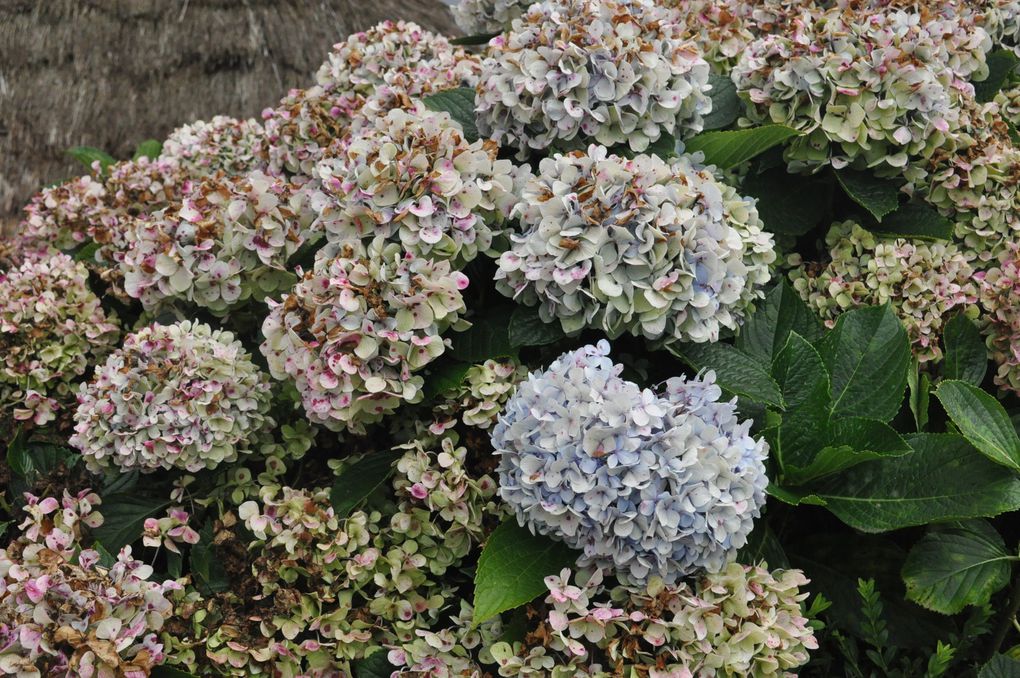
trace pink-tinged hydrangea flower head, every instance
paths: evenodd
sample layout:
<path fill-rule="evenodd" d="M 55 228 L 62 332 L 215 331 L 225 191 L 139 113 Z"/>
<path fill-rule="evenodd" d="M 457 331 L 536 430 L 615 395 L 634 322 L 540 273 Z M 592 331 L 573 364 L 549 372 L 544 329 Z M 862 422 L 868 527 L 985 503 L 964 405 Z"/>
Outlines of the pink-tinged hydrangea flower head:
<path fill-rule="evenodd" d="M 255 119 L 241 120 L 227 116 L 219 115 L 206 122 L 201 120 L 178 128 L 172 132 L 164 142 L 162 148 L 162 158 L 176 161 L 191 177 L 203 177 L 221 172 L 231 175 L 241 175 L 263 167 L 260 156 L 264 133 L 262 126 Z"/>
<path fill-rule="evenodd" d="M 159 469 L 183 469 L 193 472 L 236 460 L 239 455 L 249 452 L 259 433 L 273 422 L 267 415 L 270 403 L 268 378 L 252 363 L 251 357 L 231 333 L 188 321 L 183 321 L 170 325 L 155 324 L 127 336 L 123 346 L 97 367 L 92 383 L 82 385 L 71 444 L 81 451 L 89 469 L 96 473 L 111 468 L 149 472 Z"/>

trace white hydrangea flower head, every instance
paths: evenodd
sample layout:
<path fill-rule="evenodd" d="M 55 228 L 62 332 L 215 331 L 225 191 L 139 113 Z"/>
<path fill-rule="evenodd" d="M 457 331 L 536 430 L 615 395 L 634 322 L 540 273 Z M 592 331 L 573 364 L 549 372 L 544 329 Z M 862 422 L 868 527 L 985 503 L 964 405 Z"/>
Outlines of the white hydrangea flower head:
<path fill-rule="evenodd" d="M 622 581 L 640 583 L 657 576 L 671 584 L 699 570 L 719 571 L 745 543 L 765 501 L 767 443 L 750 436 L 751 420 L 741 422 L 736 416 L 736 401 L 720 402 L 721 391 L 710 372 L 692 381 L 682 377 L 670 378 L 659 395 L 619 377 L 622 367 L 608 359 L 608 341 L 562 355 L 543 372 L 532 373 L 511 398 L 492 433 L 492 444 L 499 458 L 500 497 L 514 509 L 519 522 L 536 532 L 550 535 L 583 552 L 581 563 L 612 567 Z"/>
<path fill-rule="evenodd" d="M 649 338 L 701 342 L 718 340 L 721 329 L 736 329 L 770 277 L 770 266 L 776 258 L 772 236 L 765 232 L 752 198 L 744 198 L 686 155 L 667 161 L 645 154 L 628 159 L 609 154 L 604 147 L 592 145 L 586 152 L 576 151 L 541 160 L 537 174 L 526 181 L 516 210 L 522 230 L 511 235 L 512 247 L 500 256 L 496 288 L 526 305 L 537 306 L 545 322 L 559 321 L 569 335 L 588 327 L 599 327 L 614 337 L 626 332 Z"/>
<path fill-rule="evenodd" d="M 805 132 L 789 144 L 784 152 L 792 170 L 815 169 L 823 165 L 866 167 L 882 174 L 900 174 L 911 160 L 929 158 L 935 150 L 951 142 L 953 132 L 959 125 L 958 98 L 974 91 L 966 79 L 985 68 L 984 54 L 990 44 L 987 33 L 960 17 L 931 16 L 920 22 L 916 14 L 891 7 L 878 12 L 804 7 L 783 32 L 761 36 L 747 46 L 732 74 L 738 93 L 747 104 L 745 124 L 780 123 Z"/>
<path fill-rule="evenodd" d="M 458 1 L 454 0 L 451 4 L 451 12 L 457 25 L 465 35 L 486 35 L 492 33 L 501 33 L 511 28 L 512 22 L 520 17 L 535 0 L 462 0 Z"/>
<path fill-rule="evenodd" d="M 357 242 L 324 247 L 314 266 L 281 302 L 270 301 L 271 310 L 262 327 L 265 338 L 261 348 L 274 378 L 294 380 L 309 420 L 335 430 L 364 431 L 364 424 L 377 422 L 404 402 L 420 402 L 424 380 L 417 372 L 447 349 L 440 333 L 457 323 L 466 306 L 460 292 L 468 286 L 467 276 L 452 270 L 449 263 L 422 259 L 402 250 L 398 244 L 378 241 L 366 247 Z"/>
<path fill-rule="evenodd" d="M 264 134 L 262 126 L 255 119 L 240 120 L 229 116 L 217 115 L 208 122 L 200 120 L 174 130 L 163 143 L 161 157 L 173 159 L 193 177 L 201 177 L 223 172 L 229 175 L 241 175 L 262 167 L 261 150 Z"/>
<path fill-rule="evenodd" d="M 396 109 L 344 140 L 317 167 L 322 193 L 311 201 L 318 216 L 317 227 L 324 229 L 328 241 L 338 243 L 379 238 L 399 242 L 409 253 L 435 260 L 450 260 L 459 266 L 491 250 L 493 238 L 502 232 L 503 223 L 514 204 L 514 169 L 511 161 L 497 159 L 498 146 L 490 140 L 467 142 L 459 125 L 445 112 L 431 112 L 419 104 L 412 110 Z"/>
<path fill-rule="evenodd" d="M 755 9 L 772 4 L 771 2 L 751 3 L 744 0 L 660 0 L 660 4 L 676 11 L 684 27 L 684 36 L 696 44 L 706 60 L 710 63 L 715 71 L 727 74 L 737 62 L 744 49 L 756 36 L 752 13 Z"/>
<path fill-rule="evenodd" d="M 331 143 L 347 134 L 351 118 L 364 102 L 362 98 L 350 92 L 327 92 L 323 87 L 316 86 L 306 89 L 291 89 L 276 107 L 263 110 L 262 115 L 265 132 L 264 158 L 271 174 L 285 173 L 295 177 L 309 177 L 313 175 L 315 166 Z"/>
<path fill-rule="evenodd" d="M 274 292 L 291 285 L 294 277 L 287 269 L 287 260 L 313 235 L 311 230 L 312 214 L 307 206 L 306 193 L 286 180 L 255 171 L 245 176 L 228 177 L 221 174 L 203 180 L 184 196 L 181 202 L 147 218 L 137 219 L 128 235 L 128 248 L 120 264 L 126 293 L 141 300 L 147 310 L 158 308 L 164 302 L 179 299 L 222 313 L 248 298 Z"/>
<path fill-rule="evenodd" d="M 273 423 L 267 414 L 270 406 L 270 384 L 232 333 L 189 321 L 183 321 L 170 325 L 155 324 L 128 335 L 122 347 L 110 355 L 104 364 L 98 366 L 92 382 L 81 386 L 71 445 L 80 450 L 90 471 L 100 472 L 113 468 L 147 473 L 160 469 L 182 469 L 192 472 L 213 468 L 249 452 L 262 430 Z"/>
<path fill-rule="evenodd" d="M 686 41 L 677 14 L 649 0 L 547 0 L 531 5 L 507 35 L 492 39 L 476 94 L 478 131 L 504 146 L 517 148 L 521 159 L 554 143 L 582 137 L 605 145 L 626 144 L 639 153 L 664 134 L 685 137 L 702 129 L 702 116 L 712 109 L 707 92 L 710 67 L 693 44 Z"/>
<path fill-rule="evenodd" d="M 108 316 L 88 284 L 88 272 L 85 266 L 64 254 L 58 253 L 46 258 L 26 261 L 19 267 L 0 274 L 0 406 L 15 406 L 15 418 L 35 417 L 36 404 L 49 407 L 58 402 L 74 402 L 72 385 L 83 377 L 90 365 L 106 356 L 118 342 L 120 331 L 115 317 Z"/>
<path fill-rule="evenodd" d="M 912 343 L 915 356 L 922 362 L 942 360 L 941 335 L 944 324 L 958 311 L 976 314 L 977 289 L 974 280 L 974 254 L 950 242 L 929 242 L 876 235 L 852 221 L 833 224 L 826 236 L 829 262 L 802 263 L 799 255 L 793 255 L 794 268 L 789 275 L 794 288 L 831 328 L 843 312 L 859 307 L 890 304 L 904 325 Z"/>
<path fill-rule="evenodd" d="M 458 83 L 475 68 L 469 58 L 465 64 L 466 51 L 450 44 L 447 38 L 427 30 L 412 22 L 386 20 L 366 31 L 356 33 L 334 46 L 326 62 L 321 65 L 316 76 L 317 84 L 328 91 L 358 92 L 367 95 L 378 85 L 386 83 L 396 74 L 402 74 L 410 78 L 433 79 L 440 73 L 449 81 Z"/>
<path fill-rule="evenodd" d="M 955 233 L 957 238 L 984 261 L 993 261 L 1015 239 L 1020 227 L 1020 181 L 1020 149 L 1012 140 L 1008 124 L 1002 118 L 998 103 L 981 104 L 968 100 L 961 107 L 961 127 L 954 136 L 954 148 L 938 149 L 927 161 L 918 164 L 912 175 L 911 188 L 946 216 L 956 222 Z"/>
<path fill-rule="evenodd" d="M 98 551 L 86 547 L 81 535 L 87 527 L 98 527 L 104 519 L 96 509 L 101 499 L 88 489 L 72 496 L 65 490 L 62 499 L 26 494 L 28 515 L 19 527 L 20 533 L 0 554 L 0 674 L 18 676 L 146 676 L 167 657 L 157 634 L 174 611 L 167 594 L 182 588 L 175 581 L 151 582 L 153 568 L 133 558 L 130 546 L 122 548 L 111 567 L 101 565 Z"/>

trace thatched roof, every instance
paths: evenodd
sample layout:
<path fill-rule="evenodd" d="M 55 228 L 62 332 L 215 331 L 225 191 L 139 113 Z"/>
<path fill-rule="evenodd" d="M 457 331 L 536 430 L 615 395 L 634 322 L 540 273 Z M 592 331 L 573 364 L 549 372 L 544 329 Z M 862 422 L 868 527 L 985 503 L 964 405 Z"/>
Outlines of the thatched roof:
<path fill-rule="evenodd" d="M 310 84 L 313 73 L 335 41 L 387 18 L 413 20 L 428 28 L 448 33 L 454 30 L 447 8 L 437 0 L 117 0 L 0 0 L 0 215 L 17 211 L 39 187 L 81 172 L 80 166 L 66 157 L 65 150 L 76 145 L 96 146 L 118 157 L 130 157 L 135 145 L 146 138 L 162 138 L 177 125 L 221 113 L 247 118 L 276 103 L 288 88 Z"/>

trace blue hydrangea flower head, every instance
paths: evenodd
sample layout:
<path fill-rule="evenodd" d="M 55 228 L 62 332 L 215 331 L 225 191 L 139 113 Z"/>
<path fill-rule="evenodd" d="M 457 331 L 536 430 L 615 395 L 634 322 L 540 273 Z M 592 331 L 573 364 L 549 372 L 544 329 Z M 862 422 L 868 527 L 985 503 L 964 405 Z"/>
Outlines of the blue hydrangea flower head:
<path fill-rule="evenodd" d="M 670 584 L 695 571 L 719 572 L 744 544 L 765 501 L 767 443 L 750 435 L 751 422 L 738 420 L 735 401 L 720 401 L 721 392 L 710 371 L 695 379 L 669 378 L 658 393 L 621 378 L 622 367 L 609 359 L 609 342 L 603 341 L 560 356 L 544 371 L 532 373 L 509 401 L 491 436 L 499 461 L 500 496 L 513 507 L 521 524 L 538 533 L 551 535 L 584 552 L 580 563 L 612 567 L 623 582 L 642 583 L 656 575 Z"/>

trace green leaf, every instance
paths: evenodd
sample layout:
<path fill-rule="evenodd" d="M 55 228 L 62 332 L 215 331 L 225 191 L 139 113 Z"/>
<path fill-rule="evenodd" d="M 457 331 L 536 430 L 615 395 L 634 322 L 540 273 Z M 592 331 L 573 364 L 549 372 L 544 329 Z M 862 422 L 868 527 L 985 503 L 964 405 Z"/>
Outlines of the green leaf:
<path fill-rule="evenodd" d="M 985 458 L 962 437 L 948 434 L 924 434 L 912 435 L 905 438 L 914 451 L 907 455 L 866 462 L 811 486 L 809 492 L 825 502 L 826 507 L 846 524 L 865 532 L 881 532 L 930 523 L 994 516 L 1020 508 L 1020 478 L 1003 473 L 1000 467 Z"/>
<path fill-rule="evenodd" d="M 815 452 L 808 464 L 802 467 L 791 464 L 791 459 L 784 454 L 784 481 L 796 485 L 805 483 L 846 470 L 864 462 L 889 457 L 899 457 L 912 453 L 912 448 L 890 425 L 877 420 L 855 417 L 832 420 L 826 430 L 826 444 Z"/>
<path fill-rule="evenodd" d="M 75 251 L 74 256 L 74 260 L 76 261 L 89 263 L 95 261 L 95 256 L 100 247 L 99 243 L 93 241 L 88 243 L 87 243 Z"/>
<path fill-rule="evenodd" d="M 518 305 L 511 314 L 508 331 L 510 344 L 515 347 L 530 346 L 540 346 L 553 343 L 566 337 L 559 322 L 546 322 L 541 319 L 537 306 L 533 307 Z"/>
<path fill-rule="evenodd" d="M 444 111 L 450 114 L 451 118 L 461 125 L 464 137 L 469 143 L 479 140 L 479 134 L 476 126 L 475 111 L 475 90 L 466 86 L 454 89 L 446 90 L 424 97 L 423 101 L 428 109 L 436 111 Z"/>
<path fill-rule="evenodd" d="M 99 565 L 108 569 L 113 567 L 117 563 L 117 558 L 110 553 L 100 542 L 96 541 L 92 547 L 99 555 Z"/>
<path fill-rule="evenodd" d="M 364 658 L 352 661 L 352 669 L 354 678 L 389 678 L 396 668 L 388 662 L 387 653 L 386 649 L 380 648 Z"/>
<path fill-rule="evenodd" d="M 881 223 L 866 224 L 868 230 L 887 237 L 908 238 L 922 240 L 950 240 L 953 236 L 955 224 L 929 205 L 918 202 L 908 202 L 897 208 L 882 219 Z"/>
<path fill-rule="evenodd" d="M 129 494 L 116 494 L 104 497 L 101 510 L 104 520 L 103 524 L 93 530 L 93 535 L 111 553 L 118 553 L 123 546 L 133 543 L 141 537 L 145 519 L 155 516 L 166 509 L 171 503 L 164 498 L 156 498 L 141 496 L 136 493 Z"/>
<path fill-rule="evenodd" d="M 995 97 L 1004 87 L 1020 61 L 1011 49 L 998 49 L 988 54 L 986 60 L 989 70 L 989 75 L 985 80 L 973 83 L 975 91 L 975 98 L 982 103 L 992 101 Z"/>
<path fill-rule="evenodd" d="M 423 389 L 423 402 L 430 402 L 440 395 L 458 388 L 463 382 L 465 376 L 472 366 L 468 363 L 458 362 L 444 364 L 430 371 L 427 375 Z"/>
<path fill-rule="evenodd" d="M 929 416 L 931 382 L 927 374 L 921 371 L 919 362 L 914 358 L 908 375 L 909 405 L 914 418 L 917 432 L 923 432 L 927 427 Z"/>
<path fill-rule="evenodd" d="M 996 398 L 977 387 L 964 381 L 944 381 L 937 387 L 935 394 L 951 419 L 966 439 L 991 460 L 1015 471 L 1020 471 L 1020 439 L 1006 411 Z"/>
<path fill-rule="evenodd" d="M 23 478 L 27 477 L 33 470 L 32 460 L 26 444 L 24 440 L 24 433 L 19 430 L 14 436 L 8 445 L 6 453 L 6 462 L 12 473 Z"/>
<path fill-rule="evenodd" d="M 155 160 L 162 154 L 162 142 L 154 139 L 147 139 L 138 144 L 132 159 L 137 160 L 142 157 L 144 157 Z"/>
<path fill-rule="evenodd" d="M 978 673 L 978 678 L 1020 678 L 1020 661 L 1001 654 L 996 654 L 990 661 L 983 665 Z"/>
<path fill-rule="evenodd" d="M 711 369 L 715 371 L 717 384 L 722 388 L 736 395 L 777 407 L 783 407 L 783 400 L 778 386 L 767 371 L 767 365 L 729 344 L 717 343 L 670 345 L 667 349 L 696 370 Z"/>
<path fill-rule="evenodd" d="M 67 154 L 90 170 L 94 161 L 99 161 L 102 174 L 108 167 L 116 162 L 116 159 L 105 152 L 97 148 L 82 146 L 77 146 L 68 150 Z"/>
<path fill-rule="evenodd" d="M 768 232 L 792 236 L 801 236 L 827 220 L 830 208 L 831 189 L 818 178 L 788 174 L 784 166 L 758 174 L 748 174 L 742 185 L 742 193 L 757 199 L 756 208 Z M 790 195 L 796 195 L 796 199 L 790 199 Z"/>
<path fill-rule="evenodd" d="M 657 140 L 651 142 L 644 150 L 639 151 L 634 149 L 627 143 L 616 144 L 609 149 L 612 154 L 627 158 L 633 158 L 639 155 L 653 155 L 666 159 L 676 155 L 676 140 L 672 134 L 662 132 Z M 573 150 L 584 150 L 586 146 L 584 140 L 576 139 L 556 144 L 556 150 L 563 153 L 567 153 Z"/>
<path fill-rule="evenodd" d="M 150 674 L 151 678 L 197 678 L 192 674 L 167 665 L 161 665 L 153 668 Z"/>
<path fill-rule="evenodd" d="M 736 88 L 731 78 L 723 74 L 712 73 L 709 77 L 709 83 L 711 87 L 709 94 L 712 102 L 712 108 L 710 113 L 704 117 L 703 128 L 706 131 L 718 130 L 728 127 L 737 120 L 743 107 L 742 103 L 736 92 Z"/>
<path fill-rule="evenodd" d="M 363 501 L 384 484 L 394 471 L 394 465 L 403 453 L 391 451 L 373 451 L 344 470 L 336 479 L 331 489 L 330 502 L 338 519 L 344 519 Z"/>
<path fill-rule="evenodd" d="M 827 422 L 831 408 L 830 394 L 831 388 L 829 376 L 819 351 L 797 332 L 790 332 L 784 345 L 772 361 L 771 374 L 778 385 L 789 411 L 804 405 L 820 413 L 823 420 Z"/>
<path fill-rule="evenodd" d="M 770 364 L 775 356 L 786 344 L 791 332 L 796 332 L 810 342 L 815 342 L 823 336 L 824 330 L 817 314 L 810 309 L 799 295 L 786 281 L 782 280 L 767 293 L 764 303 L 759 303 L 741 329 L 735 340 L 735 346 L 746 353 Z"/>
<path fill-rule="evenodd" d="M 449 41 L 451 45 L 467 46 L 484 45 L 488 43 L 491 39 L 500 35 L 500 33 L 487 33 L 485 34 L 477 34 L 453 38 Z"/>
<path fill-rule="evenodd" d="M 516 351 L 509 338 L 509 320 L 512 315 L 512 309 L 501 306 L 482 313 L 471 319 L 472 326 L 465 331 L 451 335 L 453 347 L 451 355 L 458 360 L 471 363 L 481 363 L 488 359 L 515 355 Z"/>
<path fill-rule="evenodd" d="M 216 552 L 216 547 L 214 543 L 214 532 L 212 522 L 206 522 L 199 533 L 200 537 L 199 542 L 191 548 L 189 558 L 190 568 L 198 586 L 206 593 L 222 592 L 230 589 L 231 584 L 222 563 Z"/>
<path fill-rule="evenodd" d="M 946 379 L 963 381 L 979 387 L 984 380 L 988 364 L 987 349 L 978 329 L 971 319 L 962 314 L 958 314 L 950 319 L 944 327 L 942 335 L 944 344 L 943 374 Z"/>
<path fill-rule="evenodd" d="M 837 180 L 851 199 L 866 210 L 879 222 L 888 214 L 892 213 L 898 206 L 899 186 L 891 180 L 879 178 L 870 173 L 851 169 L 842 169 L 835 172 Z"/>
<path fill-rule="evenodd" d="M 781 487 L 771 482 L 767 488 L 767 494 L 787 504 L 794 506 L 804 505 L 825 506 L 827 501 L 817 495 L 812 493 L 808 490 L 801 490 Z"/>
<path fill-rule="evenodd" d="M 1001 535 L 986 521 L 975 520 L 948 526 L 931 531 L 915 544 L 904 563 L 902 575 L 907 588 L 907 598 L 926 608 L 944 614 L 956 614 L 969 605 L 982 605 L 988 602 L 992 595 L 1008 584 L 1013 557 L 1007 551 Z"/>
<path fill-rule="evenodd" d="M 578 555 L 563 543 L 542 535 L 534 535 L 526 528 L 522 527 L 512 517 L 503 521 L 494 531 L 487 541 L 479 558 L 475 579 L 473 627 L 499 614 L 526 604 L 547 590 L 544 581 L 544 577 L 557 574 L 564 568 L 573 566 Z"/>
<path fill-rule="evenodd" d="M 903 399 L 911 357 L 908 336 L 889 305 L 851 310 L 842 314 L 834 327 L 818 346 L 831 378 L 832 388 L 833 412 L 837 415 L 866 417 L 888 422 L 896 415 Z"/>
<path fill-rule="evenodd" d="M 748 160 L 789 139 L 800 134 L 797 130 L 783 125 L 766 125 L 760 127 L 730 131 L 710 131 L 699 134 L 687 141 L 685 151 L 689 153 L 704 152 L 706 164 L 714 165 L 721 169 L 728 169 Z"/>

